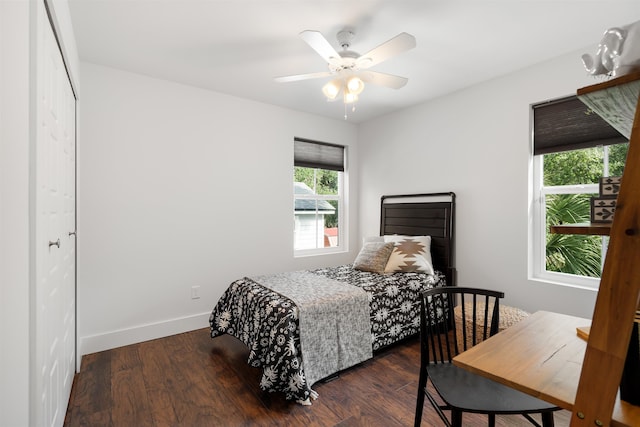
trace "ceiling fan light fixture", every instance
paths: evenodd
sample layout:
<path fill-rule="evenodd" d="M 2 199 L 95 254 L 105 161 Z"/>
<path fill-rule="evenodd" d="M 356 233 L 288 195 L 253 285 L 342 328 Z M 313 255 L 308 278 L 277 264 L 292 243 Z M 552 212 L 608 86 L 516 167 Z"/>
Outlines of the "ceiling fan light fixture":
<path fill-rule="evenodd" d="M 335 100 L 339 93 L 341 89 L 341 86 L 338 81 L 334 80 L 333 80 L 323 86 L 322 91 L 328 100 Z"/>
<path fill-rule="evenodd" d="M 358 77 L 355 76 L 350 78 L 347 82 L 347 86 L 348 92 L 355 95 L 359 95 L 364 89 L 364 82 Z"/>
<path fill-rule="evenodd" d="M 358 95 L 350 92 L 345 90 L 343 98 L 343 102 L 346 104 L 353 104 L 357 102 L 358 100 Z"/>

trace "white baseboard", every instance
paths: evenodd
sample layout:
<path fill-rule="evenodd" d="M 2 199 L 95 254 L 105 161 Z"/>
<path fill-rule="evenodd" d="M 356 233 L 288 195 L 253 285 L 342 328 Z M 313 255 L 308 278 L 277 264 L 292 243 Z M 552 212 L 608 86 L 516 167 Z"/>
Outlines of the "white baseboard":
<path fill-rule="evenodd" d="M 78 349 L 79 359 L 84 355 L 142 342 L 208 327 L 210 312 L 148 324 L 84 337 L 80 337 Z"/>

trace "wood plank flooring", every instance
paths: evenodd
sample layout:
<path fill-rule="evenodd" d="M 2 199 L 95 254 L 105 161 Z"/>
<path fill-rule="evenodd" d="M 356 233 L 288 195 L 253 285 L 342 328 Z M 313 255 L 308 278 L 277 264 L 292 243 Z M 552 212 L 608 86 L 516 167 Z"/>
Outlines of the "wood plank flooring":
<path fill-rule="evenodd" d="M 320 396 L 310 407 L 286 401 L 281 394 L 262 392 L 259 388 L 260 371 L 247 365 L 248 349 L 239 341 L 229 335 L 210 339 L 207 328 L 195 331 L 84 356 L 81 371 L 75 378 L 64 426 L 162 427 L 166 426 L 195 427 L 222 426 L 331 426 L 336 427 L 377 426 L 392 427 L 413 425 L 419 366 L 419 341 L 415 339 L 402 343 L 384 351 L 372 359 L 344 372 L 335 380 L 313 386 Z M 422 426 L 442 426 L 441 421 L 427 402 L 424 413 Z M 531 426 L 523 418 L 515 416 L 498 417 L 497 426 Z M 486 417 L 466 413 L 463 420 L 465 426 L 486 426 Z M 562 410 L 555 415 L 557 427 L 569 426 L 570 413 Z"/>

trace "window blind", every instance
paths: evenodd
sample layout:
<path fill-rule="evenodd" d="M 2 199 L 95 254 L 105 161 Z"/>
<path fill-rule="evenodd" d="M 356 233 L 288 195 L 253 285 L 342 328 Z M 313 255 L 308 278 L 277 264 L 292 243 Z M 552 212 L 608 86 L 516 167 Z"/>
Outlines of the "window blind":
<path fill-rule="evenodd" d="M 294 165 L 300 167 L 319 168 L 344 172 L 344 146 L 320 142 L 297 138 L 294 138 Z"/>
<path fill-rule="evenodd" d="M 628 142 L 627 139 L 575 96 L 569 97 L 536 105 L 533 106 L 533 129 L 534 155 L 581 149 L 604 145 L 608 145 Z"/>

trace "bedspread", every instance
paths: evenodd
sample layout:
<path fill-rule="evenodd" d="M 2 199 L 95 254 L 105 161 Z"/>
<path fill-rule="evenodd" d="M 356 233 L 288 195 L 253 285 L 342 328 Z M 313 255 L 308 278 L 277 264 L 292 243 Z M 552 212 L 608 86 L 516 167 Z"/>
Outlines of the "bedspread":
<path fill-rule="evenodd" d="M 235 336 L 250 348 L 248 364 L 262 369 L 261 389 L 272 392 L 279 391 L 285 394 L 286 399 L 304 401 L 310 397 L 312 384 L 308 383 L 303 366 L 300 341 L 299 310 L 291 300 L 247 277 L 232 283 L 223 294 L 211 313 L 210 320 L 212 338 L 225 333 Z M 313 270 L 311 273 L 358 286 L 366 292 L 369 304 L 370 320 L 370 337 L 372 349 L 377 350 L 419 332 L 419 296 L 422 291 L 445 284 L 444 276 L 438 272 L 434 275 L 419 273 L 399 273 L 382 275 L 354 270 L 350 265 Z"/>
<path fill-rule="evenodd" d="M 298 317 L 303 366 L 306 382 L 312 386 L 318 380 L 367 360 L 373 356 L 370 332 L 368 297 L 366 292 L 359 287 L 306 271 L 298 271 L 250 278 L 256 282 L 292 300 L 298 309 Z"/>

